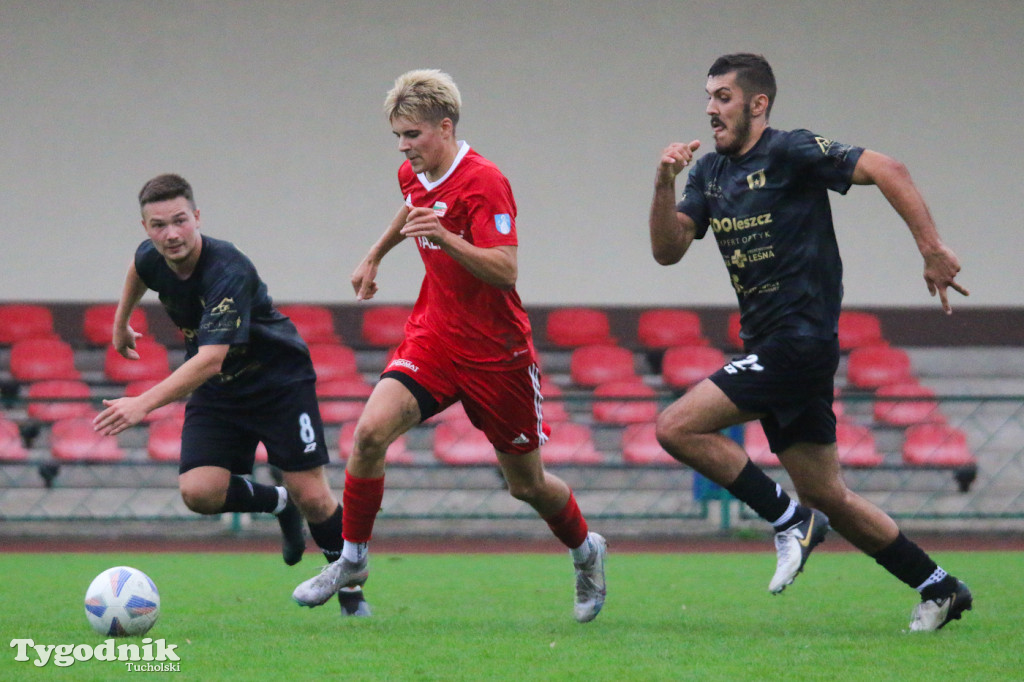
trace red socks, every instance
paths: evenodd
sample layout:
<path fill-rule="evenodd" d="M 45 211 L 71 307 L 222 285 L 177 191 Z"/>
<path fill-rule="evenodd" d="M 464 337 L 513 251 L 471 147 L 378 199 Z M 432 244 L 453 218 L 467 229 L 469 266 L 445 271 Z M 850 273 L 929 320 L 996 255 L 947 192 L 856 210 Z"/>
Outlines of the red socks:
<path fill-rule="evenodd" d="M 356 543 L 367 543 L 371 538 L 373 525 L 383 497 L 384 485 L 384 478 L 358 478 L 346 472 L 343 499 L 343 536 L 346 541 Z M 573 549 L 582 545 L 587 539 L 589 528 L 578 506 L 572 491 L 564 508 L 556 514 L 544 519 L 553 533 L 566 547 Z"/>
<path fill-rule="evenodd" d="M 570 495 L 565 507 L 555 515 L 544 519 L 547 523 L 556 537 L 569 549 L 574 549 L 580 546 L 586 541 L 589 531 L 588 526 L 577 504 L 574 494 L 570 490 Z"/>
<path fill-rule="evenodd" d="M 384 477 L 376 478 L 358 478 L 353 476 L 346 471 L 342 502 L 343 510 L 343 536 L 346 541 L 357 543 L 365 543 L 370 540 L 375 519 L 380 507 L 384 490 Z"/>

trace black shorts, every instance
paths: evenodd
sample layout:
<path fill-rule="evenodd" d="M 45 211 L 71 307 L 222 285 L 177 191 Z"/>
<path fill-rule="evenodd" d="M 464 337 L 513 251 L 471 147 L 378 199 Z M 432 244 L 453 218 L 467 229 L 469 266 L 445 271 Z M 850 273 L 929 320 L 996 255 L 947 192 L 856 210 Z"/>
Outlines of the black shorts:
<path fill-rule="evenodd" d="M 766 415 L 760 420 L 773 453 L 779 453 L 798 442 L 825 444 L 836 442 L 836 418 L 832 408 L 834 392 L 834 379 L 840 358 L 838 338 L 782 337 L 773 337 L 748 345 L 745 355 L 734 358 L 732 362 L 709 377 L 741 410 Z"/>
<path fill-rule="evenodd" d="M 235 474 L 248 474 L 252 472 L 257 444 L 262 441 L 267 449 L 268 462 L 284 471 L 305 471 L 327 464 L 329 457 L 315 390 L 315 380 L 286 384 L 272 394 L 261 394 L 258 398 L 244 399 L 232 403 L 190 400 L 186 407 L 179 473 L 201 466 L 215 466 L 228 469 Z"/>

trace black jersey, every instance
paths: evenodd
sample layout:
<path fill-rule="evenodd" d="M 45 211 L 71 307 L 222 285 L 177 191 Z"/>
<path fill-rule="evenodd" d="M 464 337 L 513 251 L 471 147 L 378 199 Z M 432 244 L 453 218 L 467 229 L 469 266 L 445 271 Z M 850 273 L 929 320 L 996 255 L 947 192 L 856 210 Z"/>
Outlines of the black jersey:
<path fill-rule="evenodd" d="M 165 310 L 184 335 L 186 360 L 194 356 L 201 345 L 229 344 L 230 348 L 219 374 L 211 378 L 195 391 L 193 400 L 204 401 L 249 397 L 291 383 L 315 378 L 308 348 L 291 320 L 275 309 L 264 282 L 260 278 L 252 262 L 231 243 L 203 235 L 200 257 L 191 276 L 184 280 L 179 279 L 148 240 L 139 245 L 135 255 L 135 267 L 144 284 L 157 292 Z"/>
<path fill-rule="evenodd" d="M 835 235 L 827 190 L 845 194 L 851 186 L 853 171 L 864 149 L 841 144 L 805 130 L 783 131 L 766 128 L 756 145 L 742 157 L 730 157 L 715 153 L 705 155 L 693 166 L 677 210 L 696 222 L 698 239 L 703 237 L 711 226 L 739 301 L 743 339 L 757 339 L 775 332 L 828 339 L 836 334 L 842 295 L 842 266 Z"/>

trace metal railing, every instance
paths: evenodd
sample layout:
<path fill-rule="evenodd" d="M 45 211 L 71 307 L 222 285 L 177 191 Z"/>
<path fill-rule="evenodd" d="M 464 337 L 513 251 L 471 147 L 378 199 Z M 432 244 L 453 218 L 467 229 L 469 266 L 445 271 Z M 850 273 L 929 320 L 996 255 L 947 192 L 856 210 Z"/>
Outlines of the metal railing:
<path fill-rule="evenodd" d="M 940 396 L 932 399 L 945 422 L 964 433 L 976 466 L 968 472 L 963 466 L 908 465 L 901 454 L 907 427 L 885 425 L 874 418 L 873 409 L 878 402 L 900 403 L 908 400 L 853 394 L 842 397 L 843 419 L 868 427 L 882 463 L 867 468 L 846 467 L 844 475 L 848 485 L 895 517 L 920 521 L 1019 521 L 1024 527 L 1024 396 Z M 126 457 L 115 463 L 62 462 L 54 460 L 47 446 L 47 426 L 20 419 L 27 438 L 39 427 L 25 460 L 0 463 L 0 519 L 7 521 L 129 520 L 195 519 L 177 495 L 177 464 L 151 461 L 146 454 L 146 427 L 137 427 L 120 438 Z M 590 519 L 630 522 L 689 521 L 726 529 L 752 518 L 750 512 L 717 487 L 680 465 L 639 465 L 623 462 L 618 437 L 620 427 L 595 423 L 589 411 L 597 397 L 581 394 L 561 396 L 573 419 L 591 425 L 596 447 L 605 460 L 601 464 L 548 466 L 571 485 Z M 509 496 L 497 466 L 446 466 L 433 457 L 431 426 L 421 426 L 409 434 L 414 463 L 389 465 L 386 493 L 380 519 L 395 521 L 512 520 L 537 518 L 532 510 Z M 328 474 L 333 489 L 340 492 L 344 471 L 334 446 Z M 783 468 L 767 467 L 767 473 L 789 487 Z M 253 477 L 270 482 L 270 472 L 265 465 L 258 465 Z M 328 427 L 328 442 L 337 444 L 338 427 Z M 8 406 L 8 414 L 20 414 L 25 403 Z M 659 408 L 667 404 L 672 396 L 659 395 Z M 731 433 L 740 440 L 743 430 L 735 428 Z"/>

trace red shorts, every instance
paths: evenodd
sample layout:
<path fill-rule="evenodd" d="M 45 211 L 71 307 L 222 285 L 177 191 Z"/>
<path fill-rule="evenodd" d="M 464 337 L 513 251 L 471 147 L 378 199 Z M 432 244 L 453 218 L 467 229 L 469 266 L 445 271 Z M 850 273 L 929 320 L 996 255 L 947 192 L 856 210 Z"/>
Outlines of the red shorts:
<path fill-rule="evenodd" d="M 414 340 L 406 339 L 397 349 L 382 373 L 401 372 L 429 393 L 438 403 L 440 411 L 460 400 L 472 424 L 483 432 L 498 452 L 524 455 L 535 450 L 546 441 L 550 431 L 543 422 L 541 405 L 543 400 L 540 389 L 540 371 L 536 364 L 510 369 L 484 370 L 453 362 L 443 343 L 420 337 Z"/>

